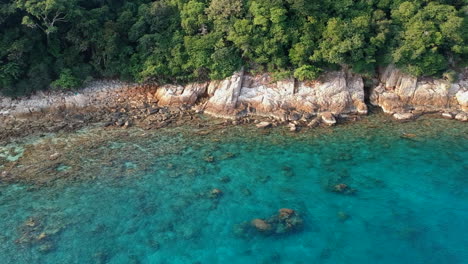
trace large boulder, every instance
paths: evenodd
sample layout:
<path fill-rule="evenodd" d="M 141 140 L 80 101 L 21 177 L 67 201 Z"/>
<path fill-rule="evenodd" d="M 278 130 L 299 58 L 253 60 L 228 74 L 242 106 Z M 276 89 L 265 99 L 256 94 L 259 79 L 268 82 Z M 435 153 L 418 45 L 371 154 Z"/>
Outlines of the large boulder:
<path fill-rule="evenodd" d="M 212 82 L 208 87 L 208 96 L 212 95 L 206 104 L 202 106 L 202 110 L 213 116 L 227 118 L 236 118 L 247 115 L 253 115 L 271 117 L 282 121 L 293 120 L 291 113 L 295 113 L 300 117 L 299 113 L 316 114 L 322 112 L 330 112 L 336 115 L 349 113 L 358 114 L 367 114 L 367 107 L 364 101 L 364 86 L 362 76 L 343 71 L 326 73 L 317 80 L 312 82 L 301 82 L 291 79 L 276 81 L 268 74 L 264 74 L 255 76 L 245 75 L 241 72 L 235 74 L 230 78 L 220 82 Z"/>
<path fill-rule="evenodd" d="M 371 103 L 382 108 L 385 113 L 392 114 L 395 118 L 406 119 L 401 117 L 409 116 L 408 113 L 415 112 L 450 112 L 459 113 L 468 111 L 468 75 L 466 69 L 459 74 L 458 82 L 452 83 L 442 79 L 426 78 L 417 78 L 403 72 L 395 67 L 395 65 L 389 65 L 387 68 L 381 69 L 379 78 L 380 82 L 371 92 L 370 99 Z"/>
<path fill-rule="evenodd" d="M 194 83 L 184 86 L 166 85 L 158 88 L 155 94 L 155 96 L 158 101 L 158 105 L 163 106 L 171 106 L 190 105 L 194 105 L 200 97 L 206 94 L 208 83 Z"/>
<path fill-rule="evenodd" d="M 208 94 L 213 94 L 211 98 L 201 107 L 204 112 L 214 116 L 223 118 L 234 119 L 241 115 L 239 109 L 237 108 L 239 95 L 241 90 L 244 73 L 241 71 L 234 74 L 231 78 L 224 80 L 220 82 L 216 82 L 212 85 L 210 85 L 208 90 Z"/>

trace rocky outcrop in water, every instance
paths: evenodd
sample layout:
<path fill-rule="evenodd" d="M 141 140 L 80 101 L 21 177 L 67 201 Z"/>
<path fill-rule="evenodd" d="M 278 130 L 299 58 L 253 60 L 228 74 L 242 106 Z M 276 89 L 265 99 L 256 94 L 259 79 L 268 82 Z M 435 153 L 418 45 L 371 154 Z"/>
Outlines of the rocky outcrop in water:
<path fill-rule="evenodd" d="M 423 78 L 417 78 L 402 72 L 393 65 L 391 65 L 386 68 L 381 70 L 379 81 L 380 83 L 371 91 L 370 100 L 372 104 L 381 107 L 385 113 L 391 114 L 397 119 L 411 119 L 423 113 L 445 113 L 446 117 L 456 118 L 462 121 L 467 121 L 468 103 L 468 74 L 467 70 L 459 74 L 457 82 L 451 83 L 443 79 Z"/>
<path fill-rule="evenodd" d="M 212 116 L 234 120 L 232 124 L 248 123 L 252 121 L 250 117 L 271 119 L 267 121 L 274 126 L 281 122 L 287 124 L 292 132 L 306 126 L 312 128 L 320 124 L 333 125 L 341 118 L 350 117 L 357 119 L 357 115 L 366 114 L 368 110 L 365 101 L 365 92 L 363 78 L 346 70 L 324 73 L 320 78 L 311 82 L 300 82 L 294 79 L 275 81 L 269 74 L 257 75 L 250 75 L 241 71 L 224 80 L 184 85 L 143 85 L 110 81 L 95 82 L 79 92 L 40 92 L 27 98 L 12 99 L 0 96 L 0 140 L 12 136 L 26 135 L 33 131 L 55 132 L 61 130 L 74 130 L 91 123 L 104 122 L 106 126 L 128 127 L 136 125 L 147 129 L 164 127 L 170 124 L 179 124 L 184 121 L 197 119 L 196 113 L 203 112 Z M 381 71 L 379 84 L 370 91 L 370 103 L 380 107 L 395 118 L 405 120 L 414 118 L 423 113 L 440 113 L 445 118 L 468 121 L 468 69 L 461 73 L 458 81 L 452 84 L 444 80 L 420 79 L 404 74 L 392 65 Z"/>
<path fill-rule="evenodd" d="M 269 235 L 280 235 L 289 234 L 300 230 L 303 226 L 303 220 L 301 216 L 294 210 L 287 208 L 283 208 L 278 211 L 278 214 L 274 215 L 267 219 L 256 218 L 248 222 L 242 223 L 236 226 L 235 229 L 236 234 L 243 237 L 248 237 L 256 234 Z"/>
<path fill-rule="evenodd" d="M 281 120 L 289 120 L 296 121 L 301 118 L 303 114 L 316 114 L 324 112 L 329 112 L 335 115 L 352 113 L 357 114 L 367 114 L 367 108 L 364 102 L 364 96 L 363 81 L 361 77 L 344 71 L 327 73 L 316 81 L 312 82 L 298 82 L 294 80 L 273 81 L 270 75 L 251 76 L 240 72 L 225 80 L 206 83 L 195 83 L 184 86 L 166 85 L 160 87 L 129 84 L 117 82 L 98 82 L 83 90 L 78 93 L 39 93 L 30 97 L 16 100 L 0 96 L 0 115 L 16 115 L 91 107 L 99 108 L 120 105 L 143 108 L 157 103 L 157 106 L 191 106 L 212 116 L 233 119 L 248 115 L 254 115 L 271 117 Z"/>

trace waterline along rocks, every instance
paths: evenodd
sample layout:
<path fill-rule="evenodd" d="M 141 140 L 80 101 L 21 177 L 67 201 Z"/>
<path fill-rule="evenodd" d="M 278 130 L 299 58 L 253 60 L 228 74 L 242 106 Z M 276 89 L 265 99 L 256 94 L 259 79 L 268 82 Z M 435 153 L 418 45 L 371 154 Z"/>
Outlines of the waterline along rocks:
<path fill-rule="evenodd" d="M 39 124 L 55 131 L 67 126 L 74 120 L 74 127 L 84 123 L 105 122 L 109 125 L 128 127 L 135 123 L 143 123 L 156 127 L 164 126 L 187 114 L 187 120 L 193 120 L 193 109 L 197 113 L 202 112 L 215 117 L 235 120 L 252 116 L 275 119 L 281 122 L 310 122 L 316 117 L 329 125 L 335 124 L 339 118 L 367 114 L 368 110 L 364 99 L 369 96 L 371 104 L 378 106 L 397 119 L 412 119 L 424 113 L 438 113 L 445 118 L 451 118 L 463 121 L 468 121 L 468 75 L 466 69 L 460 73 L 457 81 L 453 83 L 440 79 L 418 78 L 406 75 L 391 65 L 381 70 L 378 85 L 369 90 L 364 88 L 363 77 L 345 70 L 325 73 L 315 81 L 302 82 L 292 79 L 276 81 L 269 74 L 251 75 L 241 71 L 224 80 L 183 85 L 143 85 L 113 81 L 95 81 L 86 88 L 76 92 L 40 92 L 27 98 L 12 99 L 0 96 L 0 128 L 8 131 L 17 127 L 16 123 L 41 117 L 49 118 L 51 125 L 46 122 Z M 52 118 L 53 114 L 60 115 L 59 120 Z M 32 129 L 24 125 L 23 130 Z"/>
<path fill-rule="evenodd" d="M 60 93 L 45 93 L 41 92 L 28 98 L 12 99 L 0 96 L 0 115 L 21 115 L 33 113 L 69 110 L 88 107 L 103 108 L 121 105 L 123 106 L 142 107 L 156 102 L 158 106 L 180 106 L 185 105 L 213 116 L 231 119 L 252 115 L 271 117 L 284 121 L 298 119 L 303 114 L 316 114 L 329 112 L 335 115 L 346 114 L 367 114 L 367 108 L 364 102 L 364 87 L 362 77 L 345 71 L 327 73 L 314 82 L 298 82 L 293 79 L 278 81 L 274 81 L 270 75 L 266 74 L 254 76 L 245 74 L 241 71 L 226 80 L 201 83 L 193 83 L 185 86 L 169 85 L 160 86 L 140 85 L 118 82 L 94 82 L 88 87 L 78 92 Z"/>
<path fill-rule="evenodd" d="M 428 78 L 417 78 L 402 72 L 393 65 L 390 65 L 384 69 L 381 69 L 378 86 L 372 89 L 370 97 L 371 103 L 382 108 L 384 112 L 392 115 L 398 119 L 410 119 L 424 113 L 440 113 L 445 117 L 450 116 L 461 121 L 467 121 L 468 117 L 468 69 L 465 68 L 459 75 L 457 80 L 451 84 L 448 80 Z"/>

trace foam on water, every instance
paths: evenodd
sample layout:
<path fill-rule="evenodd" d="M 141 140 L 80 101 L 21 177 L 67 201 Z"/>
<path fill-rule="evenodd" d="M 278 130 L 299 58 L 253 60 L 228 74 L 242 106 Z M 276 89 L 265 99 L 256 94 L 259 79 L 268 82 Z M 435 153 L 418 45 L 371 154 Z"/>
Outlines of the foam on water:
<path fill-rule="evenodd" d="M 387 124 L 377 122 L 373 125 L 354 124 L 330 129 L 305 131 L 299 134 L 285 133 L 285 129 L 277 129 L 268 135 L 246 128 L 236 127 L 203 137 L 185 133 L 167 133 L 157 130 L 157 136 L 130 142 L 117 138 L 102 145 L 118 153 L 125 145 L 134 151 L 125 153 L 127 160 L 120 160 L 123 174 L 95 165 L 96 180 L 67 181 L 40 187 L 30 184 L 0 184 L 0 249 L 1 263 L 265 263 L 466 263 L 468 239 L 468 146 L 466 125 L 435 119 L 429 128 L 419 124 Z M 238 235 L 235 226 L 255 218 L 268 218 L 284 207 L 298 211 L 305 221 L 303 229 L 295 233 L 279 236 L 264 236 L 260 234 Z M 358 191 L 348 195 L 332 192 L 333 186 L 342 182 Z M 213 199 L 208 195 L 214 187 L 223 191 L 221 198 Z M 152 165 L 143 169 L 135 161 L 140 157 Z M 401 138 L 402 133 L 416 133 L 416 138 Z M 162 155 L 156 150 L 175 148 Z M 127 170 L 133 171 L 133 177 L 123 176 Z M 64 173 L 68 167 L 62 167 L 55 173 Z M 424 134 L 430 128 L 435 133 Z"/>

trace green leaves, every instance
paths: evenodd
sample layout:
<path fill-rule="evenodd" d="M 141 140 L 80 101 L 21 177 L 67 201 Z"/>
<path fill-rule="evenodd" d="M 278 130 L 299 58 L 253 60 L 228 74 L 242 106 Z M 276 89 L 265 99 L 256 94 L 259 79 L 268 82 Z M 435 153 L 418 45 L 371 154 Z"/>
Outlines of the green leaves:
<path fill-rule="evenodd" d="M 393 12 L 393 16 L 399 23 L 401 30 L 397 32 L 398 42 L 392 54 L 394 62 L 411 74 L 418 76 L 423 75 L 432 75 L 440 73 L 448 67 L 449 62 L 448 58 L 455 58 L 457 54 L 466 54 L 466 50 L 461 47 L 466 46 L 464 39 L 463 18 L 459 16 L 457 10 L 452 6 L 439 4 L 435 2 L 429 3 L 425 8 L 409 2 L 403 2 L 397 10 Z"/>
<path fill-rule="evenodd" d="M 468 50 L 468 21 L 466 17 L 466 7 L 461 0 L 368 0 L 364 1 L 340 0 L 124 0 L 117 1 L 77 0 L 13 0 L 0 3 L 0 91 L 16 94 L 49 87 L 53 79 L 53 86 L 67 89 L 77 86 L 83 79 L 109 77 L 139 81 L 174 82 L 225 78 L 242 67 L 252 72 L 270 71 L 278 78 L 294 77 L 300 80 L 315 79 L 323 71 L 346 67 L 357 73 L 373 75 L 378 66 L 393 63 L 413 75 L 439 75 L 456 67 L 466 65 Z"/>
<path fill-rule="evenodd" d="M 68 90 L 79 87 L 82 83 L 82 81 L 75 77 L 70 69 L 64 69 L 60 74 L 60 75 L 59 79 L 55 80 L 51 85 L 53 89 L 62 90 Z"/>
<path fill-rule="evenodd" d="M 303 65 L 295 70 L 294 73 L 294 77 L 301 81 L 317 79 L 322 71 L 322 70 L 312 65 Z"/>

